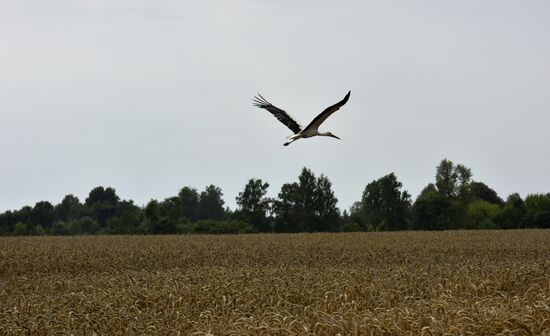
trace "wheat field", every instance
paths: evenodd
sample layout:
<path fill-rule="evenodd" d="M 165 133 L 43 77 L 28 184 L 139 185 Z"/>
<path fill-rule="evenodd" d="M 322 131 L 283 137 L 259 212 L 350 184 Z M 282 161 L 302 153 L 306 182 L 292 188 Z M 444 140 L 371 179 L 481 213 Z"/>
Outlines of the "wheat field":
<path fill-rule="evenodd" d="M 523 230 L 519 231 L 465 231 L 431 232 L 243 235 L 38 237 L 6 237 L 0 239 L 0 335 L 497 335 L 550 335 L 550 230 Z"/>

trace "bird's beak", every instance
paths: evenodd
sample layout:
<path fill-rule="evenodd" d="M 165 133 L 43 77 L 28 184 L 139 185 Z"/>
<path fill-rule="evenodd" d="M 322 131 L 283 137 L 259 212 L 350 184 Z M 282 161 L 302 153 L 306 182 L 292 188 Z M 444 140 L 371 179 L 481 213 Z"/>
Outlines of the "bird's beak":
<path fill-rule="evenodd" d="M 337 139 L 342 140 L 340 138 L 332 134 L 331 135 L 331 136 Z"/>

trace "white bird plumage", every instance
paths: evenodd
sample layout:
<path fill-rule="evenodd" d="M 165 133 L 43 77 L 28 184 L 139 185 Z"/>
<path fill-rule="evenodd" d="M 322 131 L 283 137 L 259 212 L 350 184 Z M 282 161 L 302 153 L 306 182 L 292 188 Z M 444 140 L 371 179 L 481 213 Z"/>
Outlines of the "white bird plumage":
<path fill-rule="evenodd" d="M 253 105 L 266 110 L 273 114 L 277 119 L 295 133 L 290 136 L 288 141 L 283 145 L 286 146 L 295 141 L 302 138 L 307 138 L 315 136 L 328 136 L 341 139 L 330 132 L 319 132 L 318 128 L 329 116 L 335 112 L 347 102 L 350 96 L 351 92 L 350 90 L 345 97 L 339 102 L 327 108 L 313 119 L 304 129 L 285 111 L 271 104 L 263 97 L 259 94 L 253 99 Z"/>

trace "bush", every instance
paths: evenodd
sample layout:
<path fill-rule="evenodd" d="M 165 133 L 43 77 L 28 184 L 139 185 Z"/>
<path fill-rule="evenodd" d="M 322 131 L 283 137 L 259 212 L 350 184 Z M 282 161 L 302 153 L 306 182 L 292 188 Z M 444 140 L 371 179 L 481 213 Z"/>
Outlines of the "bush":
<path fill-rule="evenodd" d="M 478 223 L 477 227 L 473 227 L 476 229 L 488 230 L 497 229 L 497 225 L 491 219 L 487 218 L 485 218 L 479 223 Z"/>
<path fill-rule="evenodd" d="M 39 236 L 46 235 L 47 233 L 45 229 L 40 225 L 35 225 L 37 226 L 32 227 L 29 233 L 31 235 L 35 235 Z"/>
<path fill-rule="evenodd" d="M 367 232 L 376 232 L 377 230 L 377 228 L 371 223 L 370 222 L 367 226 Z"/>
<path fill-rule="evenodd" d="M 226 233 L 254 233 L 258 232 L 258 230 L 250 224 L 246 222 L 238 220 L 232 220 L 228 222 L 225 222 L 226 230 L 225 234 Z"/>
<path fill-rule="evenodd" d="M 511 229 L 524 227 L 523 226 L 524 209 L 521 207 L 516 207 L 510 204 L 506 204 L 501 210 L 499 214 L 495 219 L 495 221 L 500 229 Z"/>
<path fill-rule="evenodd" d="M 501 210 L 498 205 L 490 203 L 486 201 L 482 200 L 476 200 L 469 204 L 467 208 L 466 229 L 493 229 L 497 228 L 495 221 Z"/>
<path fill-rule="evenodd" d="M 166 217 L 162 217 L 162 218 L 154 220 L 151 221 L 151 223 L 150 232 L 156 234 L 169 234 L 176 233 L 177 231 L 177 227 L 176 222 Z"/>
<path fill-rule="evenodd" d="M 189 226 L 189 232 L 195 233 L 216 234 L 221 234 L 226 233 L 230 234 L 245 233 L 253 233 L 257 231 L 253 226 L 245 222 L 237 220 L 233 220 L 228 222 L 224 221 L 207 220 L 203 220 L 195 223 Z"/>
<path fill-rule="evenodd" d="M 17 222 L 14 229 L 14 235 L 18 236 L 27 235 L 28 233 L 27 225 L 21 222 Z"/>
<path fill-rule="evenodd" d="M 68 235 L 70 232 L 67 223 L 66 223 L 62 221 L 56 221 L 53 225 L 51 230 L 51 234 L 56 235 Z"/>
<path fill-rule="evenodd" d="M 135 230 L 135 234 L 146 234 L 151 232 L 151 222 L 149 219 L 145 219 L 137 226 Z"/>
<path fill-rule="evenodd" d="M 78 224 L 82 233 L 92 234 L 96 233 L 99 229 L 99 225 L 98 222 L 90 217 L 86 216 L 86 217 L 81 218 L 78 220 Z"/>
<path fill-rule="evenodd" d="M 362 230 L 361 226 L 357 223 L 353 222 L 349 223 L 346 223 L 343 227 L 343 231 L 346 232 L 358 232 L 362 231 Z"/>
<path fill-rule="evenodd" d="M 72 220 L 66 223 L 67 234 L 72 235 L 78 235 L 82 233 L 81 226 L 81 224 L 79 220 Z"/>

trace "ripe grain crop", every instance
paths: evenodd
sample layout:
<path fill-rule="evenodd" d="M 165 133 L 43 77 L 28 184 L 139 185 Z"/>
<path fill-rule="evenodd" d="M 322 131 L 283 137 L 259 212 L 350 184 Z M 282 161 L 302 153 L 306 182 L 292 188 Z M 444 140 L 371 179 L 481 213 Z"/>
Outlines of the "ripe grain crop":
<path fill-rule="evenodd" d="M 550 335 L 550 230 L 523 230 L 519 231 L 462 231 L 432 232 L 240 235 L 37 237 L 9 237 L 0 239 L 0 335 L 355 335 Z"/>

